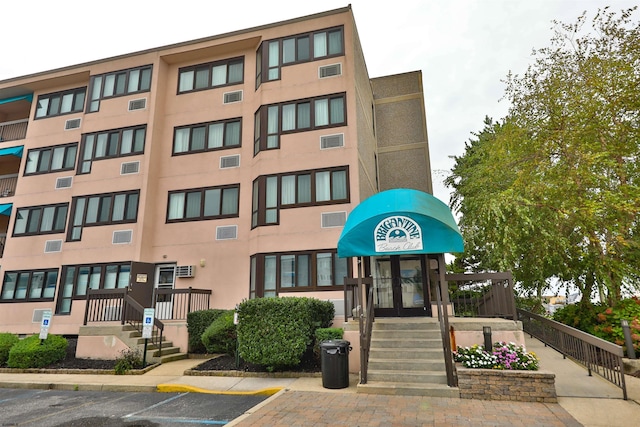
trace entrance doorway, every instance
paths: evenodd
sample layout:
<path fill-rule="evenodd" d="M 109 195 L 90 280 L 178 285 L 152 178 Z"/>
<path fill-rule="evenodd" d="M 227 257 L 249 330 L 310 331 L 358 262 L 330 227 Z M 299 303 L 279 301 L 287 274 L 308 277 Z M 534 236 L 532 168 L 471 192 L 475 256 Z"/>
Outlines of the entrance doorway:
<path fill-rule="evenodd" d="M 392 317 L 431 316 L 431 308 L 427 275 L 425 255 L 396 255 L 384 257 L 372 257 L 370 265 L 374 291 L 374 316 L 379 317 Z"/>
<path fill-rule="evenodd" d="M 155 284 L 156 294 L 155 317 L 161 320 L 168 320 L 172 319 L 173 301 L 173 296 L 171 295 L 163 294 L 159 295 L 156 290 L 165 289 L 174 289 L 175 285 L 175 264 L 164 264 L 156 266 L 156 282 Z"/>

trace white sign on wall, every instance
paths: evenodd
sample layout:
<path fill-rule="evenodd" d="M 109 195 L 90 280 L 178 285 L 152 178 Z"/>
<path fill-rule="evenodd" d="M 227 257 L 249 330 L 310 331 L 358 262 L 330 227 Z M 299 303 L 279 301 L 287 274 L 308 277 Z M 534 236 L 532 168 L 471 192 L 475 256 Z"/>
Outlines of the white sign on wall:
<path fill-rule="evenodd" d="M 153 324 L 154 326 L 155 309 L 153 308 L 144 308 L 143 319 L 142 338 L 148 339 L 152 338 Z"/>
<path fill-rule="evenodd" d="M 386 218 L 378 223 L 374 230 L 374 239 L 376 252 L 391 252 L 414 251 L 423 250 L 422 233 L 420 226 L 412 219 L 408 217 L 399 215 L 394 215 Z"/>
<path fill-rule="evenodd" d="M 41 322 L 39 338 L 42 340 L 47 339 L 48 333 L 50 327 L 52 314 L 51 311 L 44 311 L 42 314 L 42 318 Z"/>

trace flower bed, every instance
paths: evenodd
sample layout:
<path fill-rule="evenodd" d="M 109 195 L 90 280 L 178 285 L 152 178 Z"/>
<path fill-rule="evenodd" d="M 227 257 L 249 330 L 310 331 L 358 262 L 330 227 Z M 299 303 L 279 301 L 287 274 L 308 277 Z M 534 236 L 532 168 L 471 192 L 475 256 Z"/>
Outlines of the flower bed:
<path fill-rule="evenodd" d="M 548 372 L 539 371 L 539 360 L 535 354 L 526 352 L 524 347 L 509 343 L 498 342 L 494 344 L 492 352 L 486 352 L 482 346 L 476 345 L 470 347 L 458 348 L 454 355 L 454 360 L 463 366 L 457 366 L 458 384 L 461 398 L 472 399 L 556 403 L 557 399 L 555 388 L 555 374 Z"/>

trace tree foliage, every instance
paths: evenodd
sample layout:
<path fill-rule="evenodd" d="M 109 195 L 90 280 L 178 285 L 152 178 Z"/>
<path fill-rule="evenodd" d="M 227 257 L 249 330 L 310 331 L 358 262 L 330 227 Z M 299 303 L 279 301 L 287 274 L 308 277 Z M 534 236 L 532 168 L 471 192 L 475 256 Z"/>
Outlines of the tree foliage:
<path fill-rule="evenodd" d="M 614 14 L 607 7 L 595 15 L 588 31 L 586 14 L 581 15 L 574 24 L 554 22 L 555 30 L 550 46 L 533 52 L 534 61 L 523 76 L 507 75 L 505 97 L 511 105 L 508 115 L 497 123 L 487 117 L 483 129 L 467 142 L 464 155 L 454 158 L 455 164 L 445 183 L 454 189 L 451 204 L 462 216 L 460 226 L 467 248 L 464 258 L 468 268 L 479 270 L 512 270 L 517 280 L 527 289 L 535 289 L 539 295 L 551 279 L 575 286 L 587 301 L 594 291 L 610 301 L 618 301 L 624 289 L 637 288 L 640 275 L 640 241 L 638 223 L 640 207 L 640 47 L 640 26 L 634 18 L 637 7 Z"/>

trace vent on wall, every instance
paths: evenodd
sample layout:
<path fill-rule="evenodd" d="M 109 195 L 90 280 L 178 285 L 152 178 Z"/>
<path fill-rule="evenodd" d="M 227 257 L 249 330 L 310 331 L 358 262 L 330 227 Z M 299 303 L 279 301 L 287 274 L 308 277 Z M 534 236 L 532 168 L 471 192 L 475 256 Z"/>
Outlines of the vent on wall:
<path fill-rule="evenodd" d="M 320 149 L 328 149 L 342 147 L 344 146 L 344 134 L 336 134 L 334 135 L 328 135 L 320 137 Z"/>
<path fill-rule="evenodd" d="M 338 64 L 333 64 L 319 67 L 319 78 L 325 78 L 329 77 L 338 76 L 342 74 L 341 69 L 341 63 L 336 63 Z"/>
<path fill-rule="evenodd" d="M 139 173 L 139 168 L 140 162 L 138 161 L 134 161 L 136 162 L 126 162 L 121 164 L 121 169 L 120 174 L 122 175 L 131 174 L 135 174 Z"/>
<path fill-rule="evenodd" d="M 45 243 L 44 253 L 50 253 L 61 252 L 62 244 L 62 240 L 47 240 Z"/>
<path fill-rule="evenodd" d="M 60 177 L 56 179 L 55 189 L 59 189 L 70 188 L 72 187 L 73 176 L 68 176 L 70 177 Z"/>
<path fill-rule="evenodd" d="M 225 104 L 238 102 L 242 101 L 243 95 L 243 91 L 242 90 L 238 91 L 224 93 L 223 102 Z"/>
<path fill-rule="evenodd" d="M 34 309 L 32 317 L 32 322 L 35 323 L 41 323 L 44 313 L 51 313 L 51 309 Z"/>
<path fill-rule="evenodd" d="M 188 266 L 176 266 L 176 274 L 175 272 L 176 277 L 183 278 L 190 278 L 195 276 L 195 266 L 191 265 L 186 265 Z"/>
<path fill-rule="evenodd" d="M 346 222 L 346 211 L 341 211 L 339 212 L 330 212 L 322 213 L 321 218 L 321 227 L 323 228 L 342 227 Z"/>
<path fill-rule="evenodd" d="M 80 128 L 81 122 L 81 118 L 77 118 L 73 119 L 69 119 L 65 121 L 65 125 L 64 129 L 66 130 L 70 130 Z"/>
<path fill-rule="evenodd" d="M 240 166 L 240 155 L 232 155 L 230 156 L 224 156 L 220 157 L 220 167 L 221 169 L 228 168 L 235 168 Z"/>
<path fill-rule="evenodd" d="M 146 107 L 146 98 L 142 98 L 138 99 L 130 100 L 128 106 L 128 111 L 132 111 L 145 109 Z"/>
<path fill-rule="evenodd" d="M 124 244 L 131 243 L 132 241 L 132 236 L 133 230 L 122 230 L 118 231 L 114 231 L 113 234 L 112 240 L 112 244 Z"/>
<path fill-rule="evenodd" d="M 216 227 L 216 240 L 226 240 L 237 239 L 237 225 L 232 225 L 230 226 L 220 226 Z"/>

